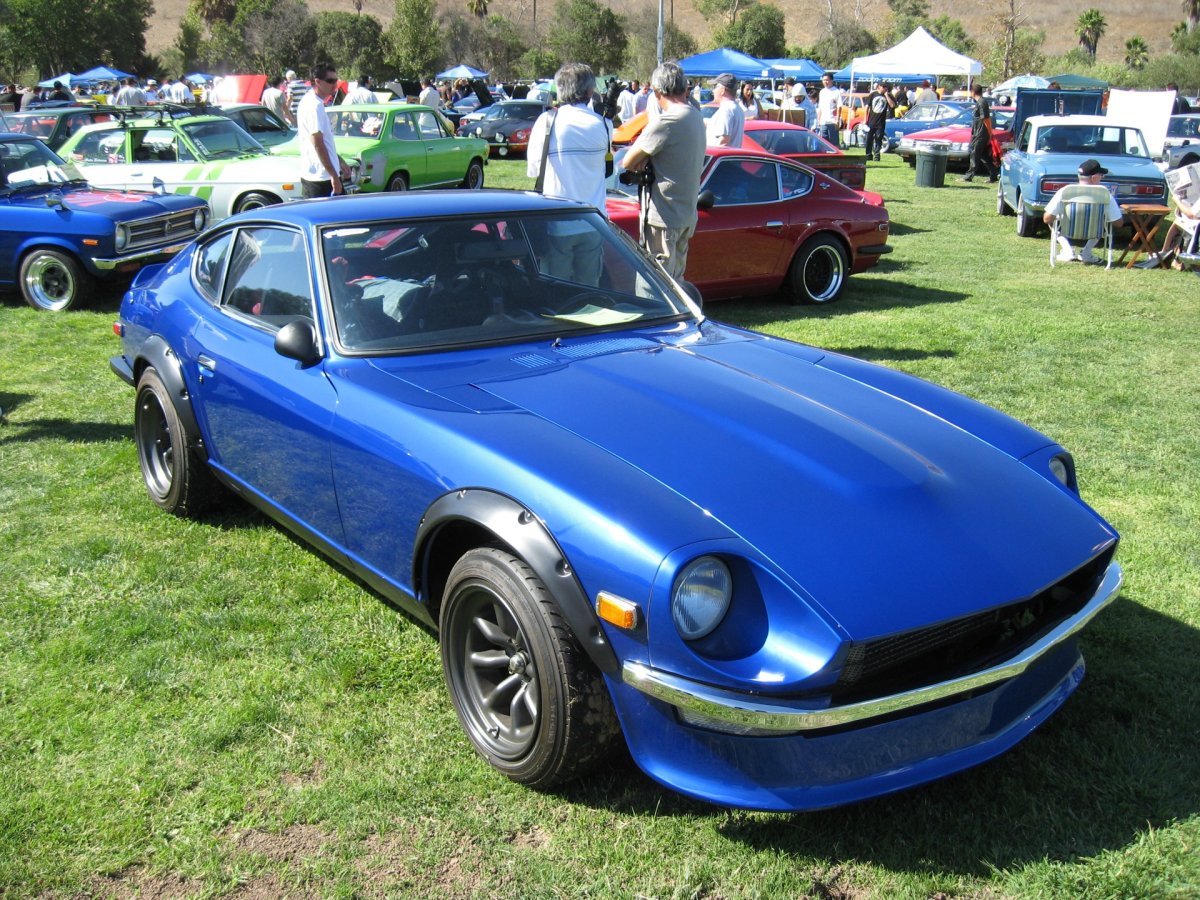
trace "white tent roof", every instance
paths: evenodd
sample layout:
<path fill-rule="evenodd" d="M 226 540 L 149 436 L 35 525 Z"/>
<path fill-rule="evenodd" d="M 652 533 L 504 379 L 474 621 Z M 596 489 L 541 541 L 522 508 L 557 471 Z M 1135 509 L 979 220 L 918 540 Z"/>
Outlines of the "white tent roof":
<path fill-rule="evenodd" d="M 982 73 L 982 64 L 945 46 L 919 25 L 908 37 L 893 47 L 874 55 L 855 58 L 851 64 L 851 70 L 871 73 L 875 75 L 926 72 L 940 75 L 947 74 L 977 76 Z"/>

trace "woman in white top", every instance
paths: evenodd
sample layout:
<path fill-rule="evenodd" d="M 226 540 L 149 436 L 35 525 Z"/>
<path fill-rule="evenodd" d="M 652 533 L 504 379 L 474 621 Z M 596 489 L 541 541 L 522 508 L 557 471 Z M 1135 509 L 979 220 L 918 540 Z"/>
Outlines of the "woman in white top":
<path fill-rule="evenodd" d="M 761 104 L 754 93 L 753 85 L 748 82 L 743 82 L 737 100 L 738 105 L 743 109 L 745 119 L 758 119 L 765 118 L 764 112 Z"/>

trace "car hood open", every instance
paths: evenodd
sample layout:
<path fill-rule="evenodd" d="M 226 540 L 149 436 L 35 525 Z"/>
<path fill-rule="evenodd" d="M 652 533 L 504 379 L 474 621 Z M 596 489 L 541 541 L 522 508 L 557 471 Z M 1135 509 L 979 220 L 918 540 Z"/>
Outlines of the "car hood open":
<path fill-rule="evenodd" d="M 897 397 L 819 364 L 820 352 L 794 345 L 750 339 L 672 345 L 630 337 L 571 344 L 521 356 L 521 364 L 475 373 L 470 385 L 606 450 L 725 526 L 787 573 L 855 639 L 889 633 L 1007 603 L 1040 590 L 1066 574 L 1063 565 L 1080 566 L 1116 538 L 1109 527 L 1067 490 L 962 428 Z M 593 493 L 604 472 L 578 472 L 566 455 L 557 476 L 565 486 Z M 613 509 L 616 516 L 652 516 L 655 500 L 650 489 L 632 508 Z M 1051 442 L 1027 429 L 1031 445 L 1023 453 L 1043 448 Z M 449 391 L 460 401 L 464 392 L 459 384 Z"/>

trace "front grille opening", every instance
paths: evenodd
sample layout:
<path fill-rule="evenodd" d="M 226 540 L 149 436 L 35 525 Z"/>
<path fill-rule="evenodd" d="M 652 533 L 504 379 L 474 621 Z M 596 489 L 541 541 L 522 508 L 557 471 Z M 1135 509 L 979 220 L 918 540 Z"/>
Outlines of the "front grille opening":
<path fill-rule="evenodd" d="M 976 672 L 1009 659 L 1079 611 L 1094 594 L 1114 553 L 1113 548 L 1034 596 L 1000 608 L 900 634 L 854 643 L 850 646 L 842 672 L 831 693 L 834 705 L 857 702 L 921 687 Z"/>
<path fill-rule="evenodd" d="M 196 234 L 194 210 L 188 210 L 127 223 L 129 238 L 126 251 L 142 249 L 190 238 Z"/>

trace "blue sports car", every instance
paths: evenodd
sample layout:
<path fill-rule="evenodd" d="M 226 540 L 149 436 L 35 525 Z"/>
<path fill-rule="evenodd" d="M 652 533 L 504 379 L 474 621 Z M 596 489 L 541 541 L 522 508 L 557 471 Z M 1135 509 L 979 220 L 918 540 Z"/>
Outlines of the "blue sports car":
<path fill-rule="evenodd" d="M 888 119 L 885 124 L 885 152 L 897 150 L 903 136 L 937 127 L 959 124 L 970 124 L 973 106 L 970 102 L 947 101 L 917 103 L 899 118 Z"/>
<path fill-rule="evenodd" d="M 197 515 L 230 492 L 257 506 L 438 633 L 447 691 L 469 740 L 490 765 L 520 783 L 547 787 L 584 774 L 625 742 L 638 766 L 663 785 L 714 803 L 779 811 L 833 806 L 906 788 L 982 763 L 1018 743 L 1066 701 L 1085 672 L 1076 633 L 1118 593 L 1117 533 L 1079 497 L 1072 457 L 1051 439 L 975 401 L 890 369 L 712 321 L 634 243 L 593 209 L 524 192 L 456 192 L 346 197 L 276 206 L 226 219 L 168 263 L 142 274 L 122 302 L 113 370 L 134 388 L 134 438 L 149 498 L 174 515 Z"/>

